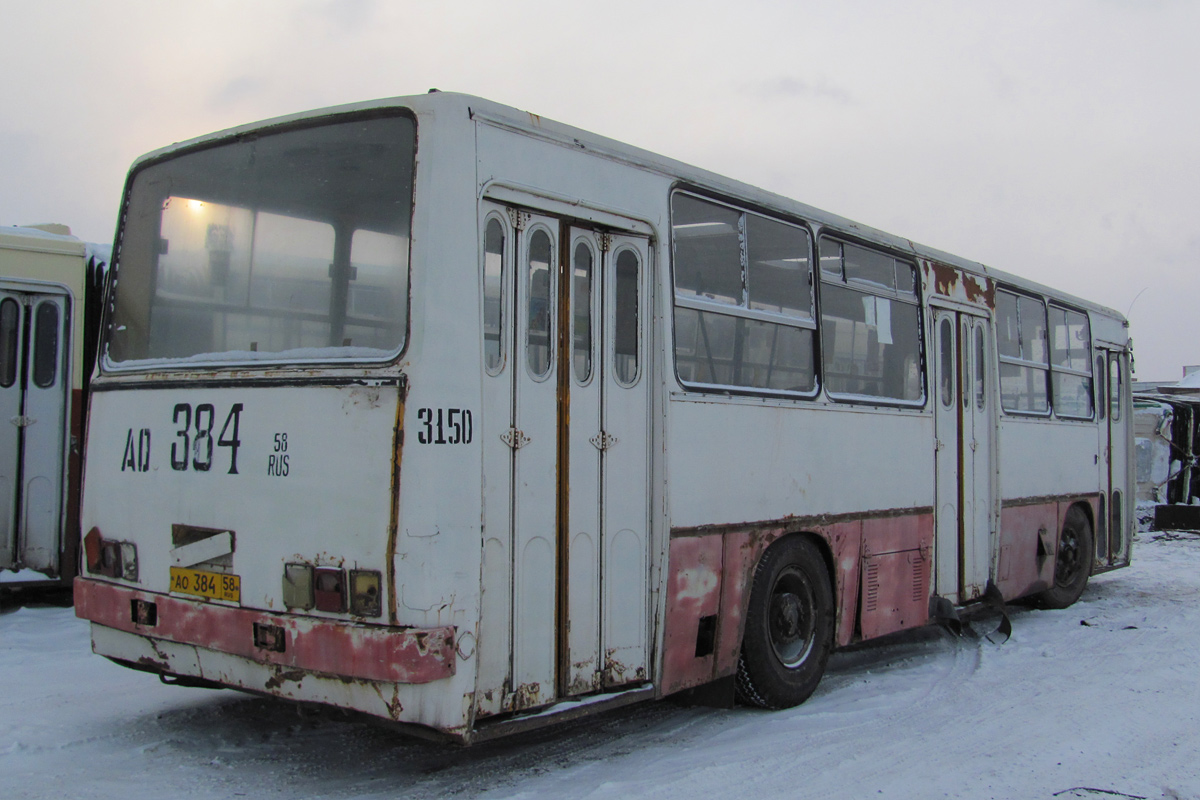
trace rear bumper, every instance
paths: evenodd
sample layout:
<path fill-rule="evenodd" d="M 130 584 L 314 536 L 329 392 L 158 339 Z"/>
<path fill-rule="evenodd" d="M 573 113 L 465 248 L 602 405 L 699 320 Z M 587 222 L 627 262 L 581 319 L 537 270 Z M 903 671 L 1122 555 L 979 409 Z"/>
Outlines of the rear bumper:
<path fill-rule="evenodd" d="M 142 591 L 87 578 L 77 578 L 74 587 L 76 616 L 105 627 L 151 639 L 190 645 L 247 659 L 258 664 L 344 678 L 396 684 L 424 684 L 456 675 L 456 630 L 450 626 L 420 629 L 375 626 L 287 614 L 275 614 Z M 138 624 L 137 602 L 153 604 L 153 624 Z M 162 663 L 162 672 L 174 672 L 167 663 Z"/>

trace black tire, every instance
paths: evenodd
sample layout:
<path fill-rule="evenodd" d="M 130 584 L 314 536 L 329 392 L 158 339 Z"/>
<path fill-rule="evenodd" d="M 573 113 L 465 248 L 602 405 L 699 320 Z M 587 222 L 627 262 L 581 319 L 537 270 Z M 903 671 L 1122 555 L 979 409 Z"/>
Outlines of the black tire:
<path fill-rule="evenodd" d="M 833 591 L 824 558 L 812 540 L 799 536 L 789 536 L 770 546 L 756 568 L 747 611 L 746 624 L 737 676 L 737 695 L 742 703 L 770 709 L 786 708 L 800 704 L 812 694 L 822 677 L 832 646 L 834 619 Z"/>
<path fill-rule="evenodd" d="M 1094 539 L 1091 525 L 1087 516 L 1079 506 L 1074 506 L 1066 513 L 1056 548 L 1054 585 L 1033 598 L 1038 607 L 1053 609 L 1064 609 L 1074 604 L 1083 593 L 1090 575 L 1094 549 Z"/>

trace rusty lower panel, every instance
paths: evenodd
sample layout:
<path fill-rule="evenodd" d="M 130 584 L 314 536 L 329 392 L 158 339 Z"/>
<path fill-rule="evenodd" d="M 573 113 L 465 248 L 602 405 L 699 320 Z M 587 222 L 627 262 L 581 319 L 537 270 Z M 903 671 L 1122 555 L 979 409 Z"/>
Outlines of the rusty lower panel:
<path fill-rule="evenodd" d="M 1053 580 L 1054 555 L 1059 527 L 1057 502 L 1006 507 L 1000 509 L 999 558 L 996 584 L 1006 601 L 1048 588 Z"/>
<path fill-rule="evenodd" d="M 925 624 L 928 620 L 934 533 L 934 521 L 932 513 L 904 517 L 864 520 L 863 525 L 860 631 L 863 640 Z"/>
<path fill-rule="evenodd" d="M 858 520 L 832 524 L 824 529 L 829 541 L 835 562 L 835 591 L 837 599 L 836 644 L 843 647 L 854 639 L 861 562 L 863 522 Z"/>
<path fill-rule="evenodd" d="M 736 672 L 745 625 L 744 611 L 748 603 L 755 567 L 766 542 L 772 541 L 780 534 L 779 530 L 765 531 L 743 531 L 724 535 L 721 589 L 721 602 L 717 626 L 714 671 L 714 676 L 732 675 Z"/>
<path fill-rule="evenodd" d="M 872 636 L 927 622 L 931 569 L 931 551 L 934 527 L 932 509 L 922 508 L 805 520 L 736 526 L 725 525 L 674 531 L 670 542 L 667 614 L 665 627 L 662 694 L 668 694 L 735 674 L 745 628 L 745 615 L 756 568 L 767 546 L 786 533 L 805 532 L 821 538 L 830 556 L 836 608 L 836 645 L 848 645 L 858 632 L 860 587 L 863 564 L 870 555 L 900 554 L 887 564 L 886 580 L 898 585 L 894 602 L 890 595 L 876 604 L 869 628 Z"/>
<path fill-rule="evenodd" d="M 999 560 L 996 583 L 1005 601 L 1029 595 L 1050 588 L 1053 584 L 1058 536 L 1068 510 L 1077 503 L 1085 503 L 1090 511 L 1090 521 L 1095 528 L 1099 500 L 1096 494 L 1064 497 L 1032 498 L 1004 501 L 1001 511 L 999 541 Z"/>
<path fill-rule="evenodd" d="M 422 629 L 366 626 L 300 616 L 272 614 L 135 590 L 85 578 L 77 578 L 74 585 L 76 616 L 108 627 L 143 636 L 197 646 L 250 659 L 260 663 L 358 679 L 396 683 L 423 684 L 452 676 L 456 673 L 455 629 L 451 626 Z M 283 630 L 282 652 L 255 644 L 256 626 Z M 133 621 L 133 601 L 156 604 L 156 624 L 140 625 Z"/>
<path fill-rule="evenodd" d="M 706 683 L 713 679 L 714 652 L 697 656 L 697 646 L 702 620 L 715 617 L 719 612 L 723 562 L 722 538 L 717 536 L 672 539 L 670 543 L 668 593 L 664 641 L 664 657 L 661 693 L 666 694 Z"/>

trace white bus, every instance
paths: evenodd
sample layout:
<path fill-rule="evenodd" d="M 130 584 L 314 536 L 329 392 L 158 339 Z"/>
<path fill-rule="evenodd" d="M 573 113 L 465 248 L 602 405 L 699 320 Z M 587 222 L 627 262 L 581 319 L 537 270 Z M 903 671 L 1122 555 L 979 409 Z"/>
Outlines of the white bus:
<path fill-rule="evenodd" d="M 91 406 L 82 525 L 87 564 L 75 594 L 97 654 L 190 685 L 216 685 L 359 710 L 462 743 L 698 686 L 715 700 L 778 708 L 802 702 L 815 688 L 831 649 L 920 625 L 991 596 L 1068 606 L 1092 574 L 1129 563 L 1131 469 L 1127 323 L 1116 312 L 755 188 L 607 139 L 475 97 L 433 93 L 303 113 L 210 135 L 148 154 L 133 165 L 123 199 L 107 317 Z"/>
<path fill-rule="evenodd" d="M 71 234 L 66 225 L 51 225 L 32 227 L 0 227 L 0 590 L 69 586 L 75 576 L 79 546 L 79 492 L 87 375 L 91 375 L 98 324 L 97 279 L 103 267 L 102 254 Z"/>

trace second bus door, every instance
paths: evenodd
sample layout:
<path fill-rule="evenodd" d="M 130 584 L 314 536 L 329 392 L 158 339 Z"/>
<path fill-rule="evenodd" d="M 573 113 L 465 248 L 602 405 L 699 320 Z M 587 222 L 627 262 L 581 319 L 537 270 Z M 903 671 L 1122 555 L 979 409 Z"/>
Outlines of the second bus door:
<path fill-rule="evenodd" d="M 649 402 L 644 361 L 646 240 L 570 227 L 566 251 L 570 289 L 562 294 L 568 309 L 564 350 L 567 367 L 559 383 L 564 402 L 565 470 L 561 474 L 568 503 L 562 521 L 561 630 L 566 634 L 560 653 L 560 689 L 572 696 L 647 678 L 649 430 Z"/>
<path fill-rule="evenodd" d="M 1106 502 L 1101 502 L 1101 513 L 1108 516 L 1098 522 L 1096 534 L 1096 561 L 1101 567 L 1125 563 L 1129 544 L 1126 529 L 1126 499 L 1123 491 L 1128 484 L 1128 419 L 1124 407 L 1127 391 L 1125 378 L 1127 358 L 1122 351 L 1115 349 L 1099 349 L 1096 358 L 1096 381 L 1103 383 L 1099 400 L 1101 419 L 1101 449 L 1103 456 L 1102 488 Z M 1105 406 L 1105 389 L 1107 394 L 1107 403 Z"/>
<path fill-rule="evenodd" d="M 993 502 L 991 441 L 994 415 L 991 409 L 994 399 L 989 389 L 989 351 L 986 318 L 959 311 L 934 309 L 935 368 L 936 536 L 936 594 L 957 603 L 965 603 L 983 596 L 989 578 L 992 559 Z"/>

